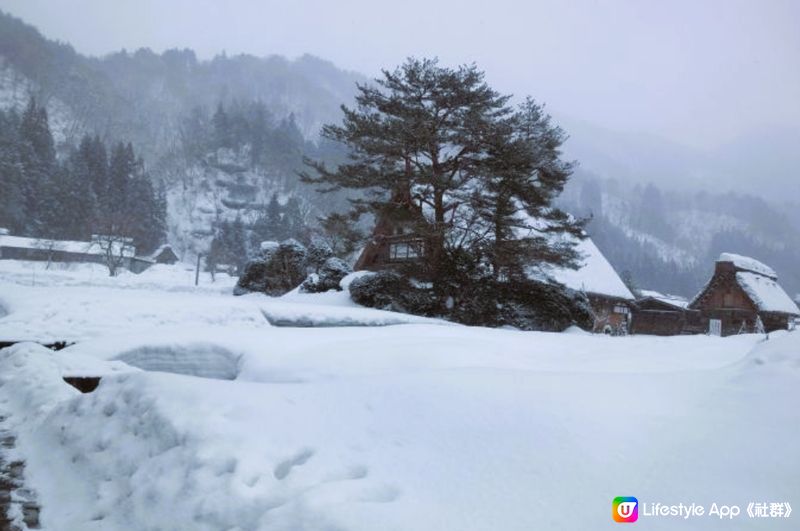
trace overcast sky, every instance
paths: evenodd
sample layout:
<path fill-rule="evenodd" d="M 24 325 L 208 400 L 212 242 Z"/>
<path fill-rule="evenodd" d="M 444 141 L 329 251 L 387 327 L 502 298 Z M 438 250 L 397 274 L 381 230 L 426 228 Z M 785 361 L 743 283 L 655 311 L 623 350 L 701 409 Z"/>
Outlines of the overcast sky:
<path fill-rule="evenodd" d="M 654 133 L 685 144 L 701 147 L 719 146 L 751 128 L 779 125 L 800 129 L 800 0 L 593 1 L 423 0 L 285 0 L 281 2 L 250 0 L 0 0 L 0 7 L 38 27 L 46 36 L 71 43 L 80 53 L 100 55 L 121 49 L 189 47 L 206 59 L 223 50 L 230 54 L 244 52 L 257 55 L 282 54 L 293 58 L 308 52 L 373 77 L 381 67 L 396 65 L 409 55 L 438 56 L 445 65 L 476 61 L 496 89 L 545 101 L 552 111 L 618 130 Z"/>

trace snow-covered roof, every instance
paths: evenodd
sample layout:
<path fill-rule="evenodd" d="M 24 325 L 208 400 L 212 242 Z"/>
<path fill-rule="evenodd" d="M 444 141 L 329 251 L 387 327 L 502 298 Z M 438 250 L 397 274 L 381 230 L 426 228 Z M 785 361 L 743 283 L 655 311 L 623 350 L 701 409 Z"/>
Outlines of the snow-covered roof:
<path fill-rule="evenodd" d="M 759 310 L 765 312 L 777 312 L 798 315 L 800 315 L 800 310 L 785 291 L 780 287 L 775 278 L 747 271 L 745 272 L 736 272 L 736 278 L 738 283 L 747 294 Z"/>
<path fill-rule="evenodd" d="M 278 249 L 280 245 L 279 242 L 275 241 L 262 241 L 260 244 L 260 250 L 270 252 Z"/>
<path fill-rule="evenodd" d="M 773 269 L 761 262 L 752 258 L 732 253 L 722 253 L 717 262 L 732 262 L 737 269 L 748 271 L 769 277 L 773 279 L 777 279 L 777 275 Z"/>
<path fill-rule="evenodd" d="M 80 254 L 101 255 L 105 253 L 101 245 L 96 242 L 45 239 L 5 235 L 0 235 L 0 247 L 60 251 Z M 122 256 L 127 257 L 133 257 L 135 253 L 135 248 L 131 245 L 125 245 L 122 251 Z M 114 255 L 119 256 L 120 242 L 113 242 Z"/>
<path fill-rule="evenodd" d="M 177 257 L 174 252 L 170 244 L 162 244 L 153 252 L 147 256 L 140 257 L 138 258 L 150 261 L 155 261 L 164 251 L 168 250 Z"/>
<path fill-rule="evenodd" d="M 686 309 L 688 306 L 689 302 L 686 298 L 675 295 L 665 294 L 652 290 L 639 290 L 640 299 L 650 298 L 674 306 Z"/>
<path fill-rule="evenodd" d="M 614 269 L 590 238 L 587 238 L 578 242 L 576 249 L 582 256 L 582 267 L 576 270 L 565 268 L 552 268 L 547 272 L 557 281 L 564 284 L 569 288 L 595 294 L 603 295 L 631 300 L 636 299 Z"/>

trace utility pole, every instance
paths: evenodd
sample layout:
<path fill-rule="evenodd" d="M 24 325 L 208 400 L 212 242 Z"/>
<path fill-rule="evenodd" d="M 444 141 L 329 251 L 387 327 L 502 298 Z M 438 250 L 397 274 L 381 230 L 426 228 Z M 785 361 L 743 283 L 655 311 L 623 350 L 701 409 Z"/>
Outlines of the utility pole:
<path fill-rule="evenodd" d="M 197 258 L 196 270 L 195 277 L 195 286 L 197 286 L 199 281 L 199 276 L 201 259 L 202 254 L 198 253 Z"/>

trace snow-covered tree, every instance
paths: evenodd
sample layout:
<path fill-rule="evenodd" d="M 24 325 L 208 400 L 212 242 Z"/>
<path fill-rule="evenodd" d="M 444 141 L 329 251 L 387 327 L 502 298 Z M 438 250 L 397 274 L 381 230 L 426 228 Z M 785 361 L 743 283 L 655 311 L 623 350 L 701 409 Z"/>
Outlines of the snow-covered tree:
<path fill-rule="evenodd" d="M 473 65 L 452 68 L 440 67 L 436 60 L 410 59 L 394 71 L 385 71 L 375 84 L 359 85 L 356 108 L 343 107 L 344 117 L 342 125 L 325 125 L 323 136 L 350 148 L 350 160 L 333 169 L 318 161 L 307 161 L 311 169 L 303 174 L 304 181 L 320 185 L 322 190 L 354 189 L 363 191 L 362 198 L 353 200 L 356 213 L 370 212 L 379 217 L 404 210 L 396 208 L 399 197 L 418 206 L 422 218 L 415 231 L 425 242 L 426 251 L 420 262 L 422 273 L 438 287 L 453 273 L 448 261 L 459 260 L 487 261 L 496 276 L 500 268 L 520 268 L 523 260 L 570 265 L 575 257 L 568 240 L 546 237 L 555 233 L 580 234 L 580 224 L 553 206 L 553 199 L 561 192 L 573 166 L 561 160 L 559 148 L 566 136 L 531 99 L 516 108 L 509 104 L 510 97 L 498 93 L 485 82 L 483 73 Z"/>

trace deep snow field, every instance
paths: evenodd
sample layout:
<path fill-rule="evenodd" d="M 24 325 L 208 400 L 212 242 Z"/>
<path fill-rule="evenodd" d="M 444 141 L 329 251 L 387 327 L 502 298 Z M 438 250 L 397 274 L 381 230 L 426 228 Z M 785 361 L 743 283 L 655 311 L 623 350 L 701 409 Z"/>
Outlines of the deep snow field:
<path fill-rule="evenodd" d="M 0 351 L 0 413 L 18 436 L 15 454 L 26 461 L 25 481 L 38 494 L 43 529 L 60 531 L 175 530 L 456 530 L 591 530 L 619 528 L 610 517 L 612 498 L 635 495 L 640 502 L 737 504 L 744 510 L 749 502 L 788 502 L 800 510 L 800 332 L 730 337 L 604 337 L 573 331 L 560 334 L 472 328 L 354 306 L 345 292 L 316 295 L 291 294 L 275 299 L 257 295 L 231 297 L 234 278 L 202 274 L 198 288 L 187 266 L 157 266 L 141 274 L 110 278 L 97 265 L 45 270 L 44 265 L 0 260 L 0 340 L 67 341 L 75 344 L 56 353 L 29 341 Z M 800 513 L 781 519 L 639 518 L 640 529 L 800 529 Z M 62 376 L 103 376 L 98 390 L 84 395 L 63 382 Z"/>

